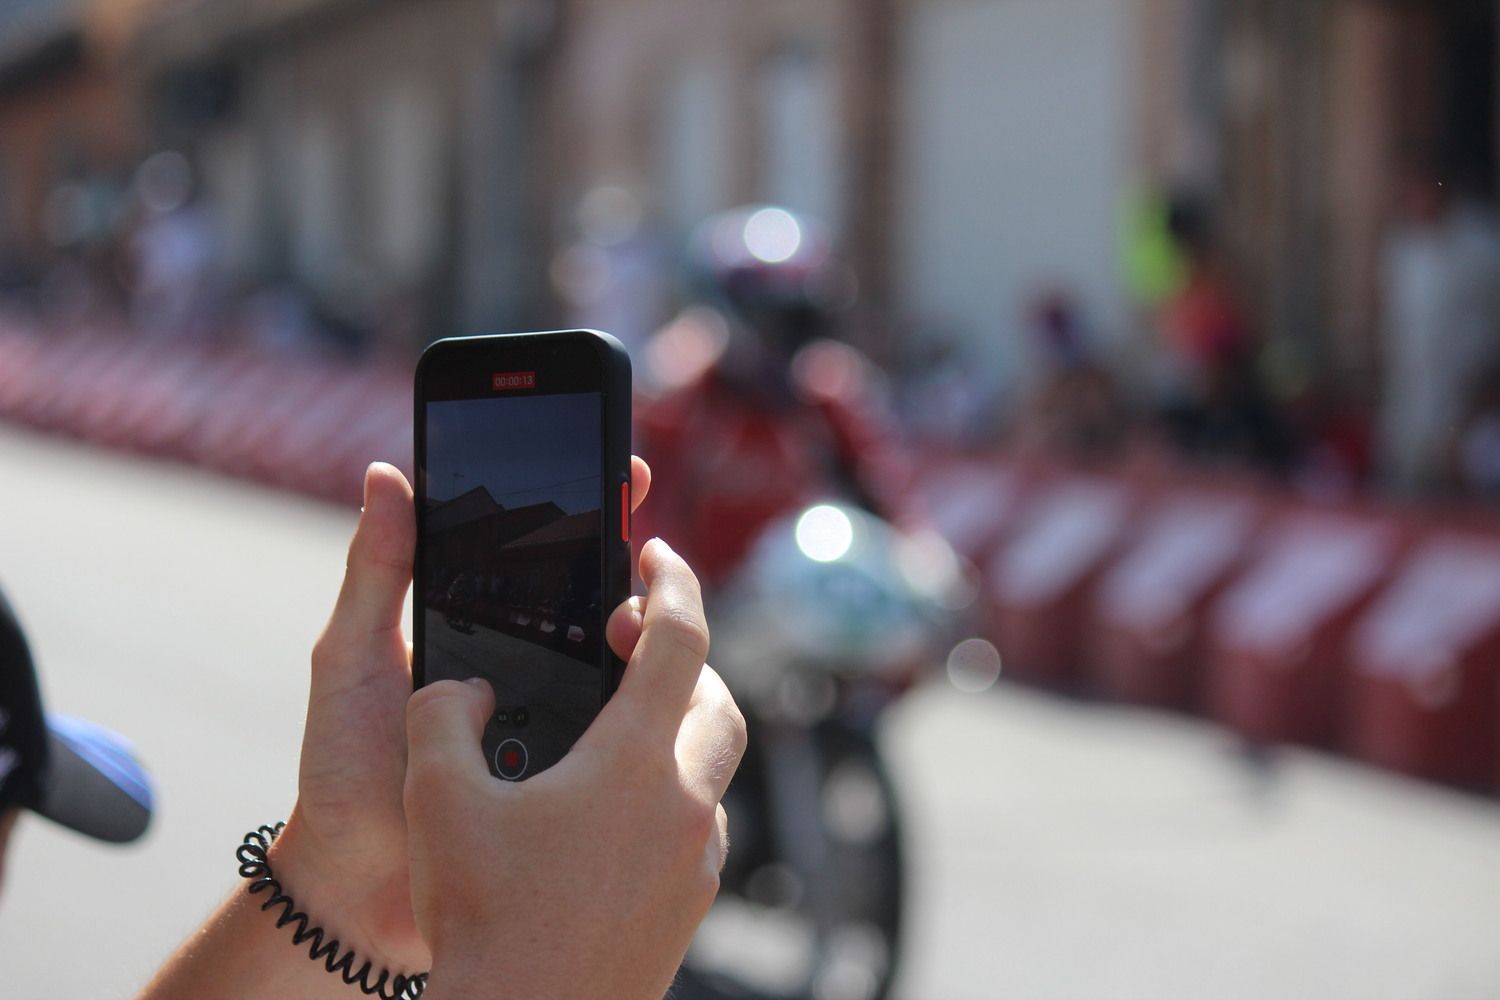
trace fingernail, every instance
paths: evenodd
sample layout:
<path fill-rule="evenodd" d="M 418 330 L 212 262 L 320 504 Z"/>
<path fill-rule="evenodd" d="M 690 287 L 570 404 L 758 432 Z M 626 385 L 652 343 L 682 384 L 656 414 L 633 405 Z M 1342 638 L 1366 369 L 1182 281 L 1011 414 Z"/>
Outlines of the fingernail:
<path fill-rule="evenodd" d="M 653 539 L 656 544 L 665 549 L 667 553 L 673 556 L 677 555 L 670 545 L 663 539 L 659 535 Z"/>
<path fill-rule="evenodd" d="M 362 514 L 369 503 L 371 480 L 371 472 L 375 463 L 371 462 L 366 468 L 363 479 L 362 502 L 361 512 Z"/>
<path fill-rule="evenodd" d="M 489 682 L 483 678 L 477 677 L 466 678 L 464 683 L 482 690 L 489 690 Z"/>

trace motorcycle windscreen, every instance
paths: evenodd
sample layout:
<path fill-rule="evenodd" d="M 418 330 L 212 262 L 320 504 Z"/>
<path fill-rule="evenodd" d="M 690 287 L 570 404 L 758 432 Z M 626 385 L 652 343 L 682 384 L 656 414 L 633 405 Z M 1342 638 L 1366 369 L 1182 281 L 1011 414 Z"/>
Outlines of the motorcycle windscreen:
<path fill-rule="evenodd" d="M 496 710 L 484 730 L 484 749 L 494 775 L 511 781 L 530 776 L 558 762 L 601 710 L 605 653 L 602 608 L 602 465 L 601 396 L 597 391 L 428 402 L 425 413 L 427 486 L 424 516 L 424 591 L 417 602 L 423 619 L 425 680 L 485 678 L 495 691 Z"/>

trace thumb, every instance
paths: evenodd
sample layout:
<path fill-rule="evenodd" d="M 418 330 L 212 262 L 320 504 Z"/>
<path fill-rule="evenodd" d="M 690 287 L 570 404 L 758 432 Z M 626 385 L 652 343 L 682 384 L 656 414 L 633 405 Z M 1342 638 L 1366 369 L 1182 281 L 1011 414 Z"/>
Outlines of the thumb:
<path fill-rule="evenodd" d="M 494 693 L 488 681 L 481 678 L 472 678 L 464 682 L 445 680 L 435 682 L 416 691 L 407 703 L 408 783 L 432 780 L 446 784 L 459 780 L 489 779 L 489 771 L 482 747 L 483 732 L 494 705 Z"/>
<path fill-rule="evenodd" d="M 406 593 L 411 581 L 415 542 L 415 520 L 412 491 L 403 474 L 393 466 L 376 462 L 367 469 L 364 484 L 364 507 L 348 552 L 346 575 L 327 632 L 349 638 L 400 628 Z"/>

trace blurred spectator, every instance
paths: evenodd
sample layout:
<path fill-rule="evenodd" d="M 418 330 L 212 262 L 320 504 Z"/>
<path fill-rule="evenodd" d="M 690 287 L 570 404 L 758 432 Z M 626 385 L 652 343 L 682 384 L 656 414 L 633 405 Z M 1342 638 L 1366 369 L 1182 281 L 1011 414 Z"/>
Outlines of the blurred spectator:
<path fill-rule="evenodd" d="M 36 276 L 41 308 L 48 320 L 66 329 L 116 319 L 123 304 L 119 254 L 119 235 L 128 205 L 127 186 L 112 173 L 81 162 L 71 168 L 50 187 L 43 208 L 44 229 L 50 254 L 40 274 Z"/>
<path fill-rule="evenodd" d="M 1169 211 L 1169 229 L 1182 254 L 1184 267 L 1182 285 L 1164 301 L 1159 320 L 1159 339 L 1164 369 L 1158 404 L 1170 436 L 1183 451 L 1193 455 L 1235 458 L 1278 470 L 1287 467 L 1291 451 L 1288 435 L 1265 390 L 1256 367 L 1257 344 L 1233 289 L 1205 205 L 1190 196 L 1177 196 Z"/>
<path fill-rule="evenodd" d="M 1184 269 L 1182 280 L 1163 302 L 1162 341 L 1182 377 L 1178 390 L 1185 402 L 1201 403 L 1217 371 L 1240 363 L 1248 352 L 1252 337 L 1215 245 L 1206 207 L 1188 196 L 1179 196 L 1169 209 L 1169 229 L 1182 254 Z"/>
<path fill-rule="evenodd" d="M 1380 446 L 1383 470 L 1392 483 L 1407 492 L 1431 489 L 1442 480 L 1444 459 L 1469 399 L 1473 399 L 1479 375 L 1500 356 L 1495 339 L 1500 329 L 1500 229 L 1492 206 L 1473 196 L 1452 193 L 1428 173 L 1417 172 L 1406 182 L 1384 252 L 1385 321 L 1383 331 L 1384 390 L 1380 416 Z"/>
<path fill-rule="evenodd" d="M 1492 363 L 1481 377 L 1467 413 L 1462 420 L 1448 455 L 1450 481 L 1463 491 L 1490 499 L 1500 498 L 1500 364 Z"/>
<path fill-rule="evenodd" d="M 306 295 L 289 280 L 268 282 L 248 290 L 235 308 L 232 325 L 249 345 L 274 353 L 300 353 L 313 351 L 324 343 L 325 334 Z"/>
<path fill-rule="evenodd" d="M 1051 291 L 1040 296 L 1031 309 L 1027 324 L 1040 356 L 1041 381 L 1023 403 L 1017 431 L 1023 448 L 1040 450 L 1048 454 L 1098 456 L 1116 451 L 1122 445 L 1127 425 L 1126 414 L 1112 375 L 1093 358 L 1086 330 L 1075 301 L 1065 292 Z"/>
<path fill-rule="evenodd" d="M 984 445 L 992 443 L 1001 421 L 998 407 L 1004 394 L 998 384 L 999 376 L 995 366 L 977 358 L 950 331 L 922 331 L 906 329 L 897 340 L 898 352 L 889 368 L 893 384 L 894 400 L 902 425 L 913 438 L 938 445 Z"/>
<path fill-rule="evenodd" d="M 1186 279 L 1186 264 L 1182 250 L 1172 231 L 1172 204 L 1170 199 L 1149 188 L 1129 191 L 1118 208 L 1117 256 L 1121 281 L 1136 306 L 1152 311 L 1180 291 Z"/>
<path fill-rule="evenodd" d="M 1369 406 L 1354 393 L 1358 381 L 1325 375 L 1314 380 L 1293 404 L 1291 415 L 1298 432 L 1298 452 L 1295 482 L 1304 493 L 1321 496 L 1343 496 L 1368 483 L 1375 467 L 1373 423 Z"/>
<path fill-rule="evenodd" d="M 208 322 L 212 301 L 216 244 L 213 222 L 205 207 L 196 199 L 192 169 L 184 155 L 171 151 L 154 154 L 142 163 L 136 174 L 135 189 L 140 218 L 130 244 L 135 267 L 130 319 L 137 329 L 179 335 L 199 333 Z"/>
<path fill-rule="evenodd" d="M 0 315 L 8 319 L 20 318 L 33 319 L 36 311 L 36 288 L 40 279 L 37 262 L 29 257 L 13 240 L 8 240 L 5 235 L 0 235 Z"/>

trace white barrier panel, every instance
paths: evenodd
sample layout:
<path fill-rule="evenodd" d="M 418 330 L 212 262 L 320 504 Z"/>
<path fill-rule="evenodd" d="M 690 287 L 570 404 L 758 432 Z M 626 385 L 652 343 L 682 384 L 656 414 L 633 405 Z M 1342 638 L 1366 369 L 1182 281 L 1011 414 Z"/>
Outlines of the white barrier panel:
<path fill-rule="evenodd" d="M 1034 500 L 1016 538 L 992 559 L 989 576 L 992 596 L 1001 604 L 1016 606 L 1037 606 L 1057 598 L 1095 567 L 1117 541 L 1129 512 L 1129 498 L 1125 487 L 1106 479 L 1075 479 L 1054 487 Z"/>
<path fill-rule="evenodd" d="M 1210 627 L 1217 640 L 1234 648 L 1267 653 L 1285 652 L 1311 639 L 1314 630 L 1376 584 L 1394 554 L 1398 539 L 1394 526 L 1327 514 L 1296 514 L 1272 527 L 1264 554 L 1215 606 Z"/>
<path fill-rule="evenodd" d="M 1412 556 L 1396 580 L 1363 617 L 1350 639 L 1354 666 L 1373 675 L 1417 681 L 1451 668 L 1478 644 L 1500 629 L 1500 544 L 1486 540 L 1447 536 L 1424 543 Z"/>

